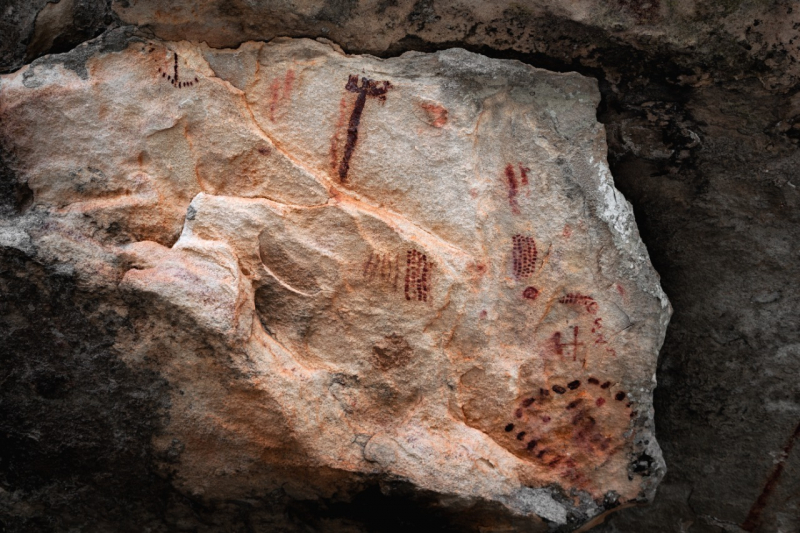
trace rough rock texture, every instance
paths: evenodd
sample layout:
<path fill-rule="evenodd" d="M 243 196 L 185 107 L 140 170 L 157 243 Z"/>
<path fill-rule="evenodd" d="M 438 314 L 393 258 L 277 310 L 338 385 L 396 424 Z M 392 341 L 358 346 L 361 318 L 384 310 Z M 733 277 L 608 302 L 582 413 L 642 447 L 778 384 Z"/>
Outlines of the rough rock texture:
<path fill-rule="evenodd" d="M 616 512 L 601 531 L 640 532 L 798 531 L 800 525 L 800 457 L 797 446 L 800 382 L 796 378 L 800 338 L 797 245 L 800 106 L 796 89 L 800 10 L 792 0 L 647 1 L 454 2 L 450 1 L 212 2 L 140 2 L 114 2 L 114 8 L 125 20 L 174 40 L 190 38 L 226 46 L 283 35 L 333 38 L 350 53 L 370 52 L 389 57 L 411 49 L 428 51 L 459 45 L 493 57 L 513 57 L 550 70 L 576 71 L 598 79 L 602 98 L 597 118 L 607 126 L 610 168 L 616 184 L 632 203 L 642 235 L 675 310 L 661 354 L 655 398 L 657 431 L 669 469 L 653 505 Z M 165 522 L 175 528 L 257 530 L 292 523 L 319 530 L 342 527 L 405 531 L 445 528 L 453 519 L 425 512 L 400 485 L 369 486 L 352 504 L 302 503 L 277 490 L 268 498 L 207 503 L 159 484 L 147 497 L 114 492 L 107 480 L 127 477 L 130 488 L 164 479 L 117 465 L 80 478 L 79 466 L 51 471 L 42 468 L 34 491 L 16 496 L 15 507 L 41 520 L 33 530 L 45 530 L 47 523 L 62 524 L 77 508 L 86 516 L 103 516 L 111 530 L 120 530 L 120 516 L 136 516 L 139 523 Z M 21 468 L 52 461 L 60 452 L 85 468 L 95 457 L 72 444 L 93 441 L 102 449 L 101 435 L 82 432 L 78 424 L 61 423 L 61 441 L 33 440 L 26 435 L 44 434 L 53 417 L 71 412 L 70 421 L 102 416 L 98 411 L 63 408 L 60 400 L 44 402 L 52 408 L 28 407 L 15 399 L 9 405 L 27 414 L 27 426 L 12 426 Z M 33 29 L 42 2 L 9 1 L 2 6 L 1 70 L 10 72 L 47 49 L 26 49 L 35 32 L 65 46 L 78 41 L 58 38 L 86 26 L 86 18 L 63 1 L 51 7 L 51 29 Z M 57 337 L 43 336 L 34 343 L 14 344 L 16 353 L 30 362 L 29 372 L 59 375 L 50 358 L 39 358 L 44 348 L 64 354 Z M 73 402 L 92 398 L 109 383 L 108 373 L 92 373 L 99 380 L 63 380 L 61 389 Z M 58 307 L 42 305 L 21 289 L 5 301 L 57 321 L 68 315 Z M 32 374 L 16 373 L 3 384 L 16 383 L 20 402 L 35 388 Z M 25 206 L 30 193 L 21 187 L 0 196 Z M 70 279 L 68 271 L 44 269 L 56 284 Z M 146 470 L 151 452 L 144 448 L 132 448 Z M 129 452 L 122 445 L 107 449 L 106 457 Z M 95 324 L 83 302 L 82 323 Z M 75 290 L 69 296 L 79 302 L 91 296 Z M 140 415 L 157 416 L 158 410 L 147 408 Z"/>
<path fill-rule="evenodd" d="M 469 529 L 510 525 L 532 531 L 571 530 L 616 507 L 650 500 L 665 469 L 653 432 L 651 402 L 656 358 L 671 313 L 625 200 L 614 188 L 605 161 L 605 131 L 594 119 L 600 96 L 593 81 L 577 74 L 558 74 L 457 50 L 388 59 L 346 56 L 333 45 L 306 40 L 247 43 L 235 50 L 149 40 L 117 30 L 80 52 L 44 58 L 0 81 L 1 132 L 15 189 L 29 193 L 3 220 L 3 244 L 46 266 L 69 270 L 83 289 L 96 291 L 116 351 L 133 372 L 155 372 L 169 386 L 168 419 L 153 438 L 156 450 L 170 458 L 171 483 L 180 491 L 208 501 L 261 496 L 276 488 L 311 499 L 352 492 L 366 476 L 399 481 L 436 496 L 443 508 L 478 517 Z"/>

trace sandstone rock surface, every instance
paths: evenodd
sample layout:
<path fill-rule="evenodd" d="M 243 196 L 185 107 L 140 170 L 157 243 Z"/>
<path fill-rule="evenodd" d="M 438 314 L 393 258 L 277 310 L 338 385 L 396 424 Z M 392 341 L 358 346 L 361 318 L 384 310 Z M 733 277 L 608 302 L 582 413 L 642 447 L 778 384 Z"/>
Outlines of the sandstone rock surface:
<path fill-rule="evenodd" d="M 0 80 L 0 134 L 18 183 L 15 210 L 5 210 L 0 231 L 3 246 L 75 273 L 85 288 L 116 294 L 105 312 L 127 317 L 133 305 L 148 310 L 116 333 L 115 348 L 131 367 L 158 371 L 170 385 L 169 422 L 155 444 L 174 459 L 167 467 L 177 488 L 200 498 L 237 498 L 279 487 L 300 499 L 351 493 L 363 479 L 402 480 L 436 496 L 449 508 L 480 511 L 529 531 L 572 530 L 618 506 L 650 500 L 665 468 L 653 432 L 652 394 L 656 359 L 671 311 L 637 231 L 629 204 L 614 187 L 606 163 L 605 130 L 594 119 L 599 95 L 594 81 L 574 73 L 558 74 L 454 49 L 433 54 L 411 53 L 390 60 L 346 55 L 328 42 L 282 39 L 221 50 L 187 42 L 162 42 L 118 30 L 67 55 L 46 57 Z"/>

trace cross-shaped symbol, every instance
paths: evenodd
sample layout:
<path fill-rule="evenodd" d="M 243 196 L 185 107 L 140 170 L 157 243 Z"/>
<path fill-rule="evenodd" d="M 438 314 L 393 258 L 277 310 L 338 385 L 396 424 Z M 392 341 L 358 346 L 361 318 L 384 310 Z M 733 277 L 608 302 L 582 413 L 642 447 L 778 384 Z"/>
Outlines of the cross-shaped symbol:
<path fill-rule="evenodd" d="M 554 343 L 556 352 L 559 355 L 564 355 L 564 347 L 570 346 L 573 347 L 573 361 L 577 361 L 577 353 L 578 347 L 585 344 L 581 342 L 578 342 L 579 328 L 578 326 L 573 326 L 573 338 L 571 342 L 566 342 L 562 343 L 562 333 L 557 332 L 553 335 L 552 339 Z"/>

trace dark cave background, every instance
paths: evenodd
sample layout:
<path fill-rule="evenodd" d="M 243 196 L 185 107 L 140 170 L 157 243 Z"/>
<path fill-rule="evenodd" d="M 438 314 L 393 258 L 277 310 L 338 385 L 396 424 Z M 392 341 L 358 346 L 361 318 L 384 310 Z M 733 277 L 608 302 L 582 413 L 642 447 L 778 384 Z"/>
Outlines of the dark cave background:
<path fill-rule="evenodd" d="M 603 98 L 597 117 L 607 128 L 610 167 L 617 187 L 633 205 L 639 229 L 675 311 L 659 359 L 655 399 L 657 434 L 669 469 L 653 505 L 619 511 L 593 532 L 800 532 L 800 452 L 793 442 L 800 437 L 800 269 L 798 191 L 800 184 L 800 89 L 791 75 L 800 34 L 771 36 L 758 17 L 747 23 L 746 39 L 737 41 L 714 22 L 739 10 L 797 18 L 800 29 L 800 7 L 788 1 L 722 2 L 709 8 L 705 45 L 668 45 L 635 29 L 617 34 L 601 23 L 579 22 L 554 14 L 532 17 L 509 8 L 501 18 L 457 40 L 431 40 L 430 33 L 443 18 L 459 16 L 451 1 L 407 3 L 406 35 L 382 51 L 340 42 L 346 52 L 393 56 L 409 50 L 431 51 L 458 46 L 492 57 L 513 59 L 555 71 L 574 71 L 597 78 Z M 407 487 L 380 485 L 365 479 L 364 490 L 350 502 L 298 502 L 279 492 L 261 500 L 202 502 L 174 490 L 166 473 L 156 468 L 150 441 L 169 412 L 167 385 L 158 375 L 132 371 L 117 359 L 109 341 L 125 321 L 102 316 L 95 303 L 107 295 L 85 294 L 69 273 L 34 263 L 17 252 L 0 247 L 0 531 L 456 531 L 469 526 Z M 64 52 L 121 24 L 109 0 L 74 0 L 48 35 L 35 32 L 36 18 L 48 1 L 0 0 L 0 72 L 10 72 L 44 54 Z M 380 20 L 380 8 L 335 0 L 322 7 L 316 18 L 286 28 L 286 35 L 337 38 L 320 30 L 322 22 L 345 29 L 368 10 Z M 5 153 L 0 160 L 0 209 L 14 210 L 26 201 L 26 190 L 15 187 L 4 162 L 14 155 Z M 644 28 L 672 24 L 656 17 L 652 2 L 618 0 Z"/>

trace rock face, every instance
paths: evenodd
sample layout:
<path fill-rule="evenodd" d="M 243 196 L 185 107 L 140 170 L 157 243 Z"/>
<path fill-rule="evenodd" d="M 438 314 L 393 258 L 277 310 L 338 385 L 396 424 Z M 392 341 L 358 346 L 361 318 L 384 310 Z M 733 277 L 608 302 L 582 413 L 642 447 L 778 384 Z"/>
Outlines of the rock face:
<path fill-rule="evenodd" d="M 66 55 L 46 57 L 0 80 L 0 131 L 8 170 L 0 243 L 16 255 L 69 273 L 80 287 L 102 298 L 100 315 L 114 318 L 113 349 L 133 371 L 155 373 L 168 384 L 168 409 L 153 442 L 174 489 L 203 501 L 251 498 L 279 489 L 296 499 L 347 498 L 368 480 L 401 481 L 436 499 L 437 505 L 470 518 L 469 528 L 516 527 L 531 531 L 572 530 L 614 508 L 651 499 L 665 468 L 653 432 L 652 394 L 656 359 L 671 311 L 637 231 L 629 204 L 614 187 L 606 164 L 606 133 L 594 117 L 600 97 L 594 81 L 574 73 L 558 74 L 457 49 L 385 59 L 345 55 L 332 43 L 283 39 L 220 50 L 184 42 L 163 42 L 118 30 Z"/>

